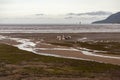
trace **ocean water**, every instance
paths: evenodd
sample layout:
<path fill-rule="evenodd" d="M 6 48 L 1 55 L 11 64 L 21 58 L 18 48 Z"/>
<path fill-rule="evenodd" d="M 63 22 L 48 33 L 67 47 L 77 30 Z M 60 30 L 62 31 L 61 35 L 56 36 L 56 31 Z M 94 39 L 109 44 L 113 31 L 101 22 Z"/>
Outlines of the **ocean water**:
<path fill-rule="evenodd" d="M 88 25 L 0 25 L 0 33 L 79 33 L 94 32 L 120 32 L 120 24 L 98 24 L 100 25 L 96 24 L 92 24 Z"/>

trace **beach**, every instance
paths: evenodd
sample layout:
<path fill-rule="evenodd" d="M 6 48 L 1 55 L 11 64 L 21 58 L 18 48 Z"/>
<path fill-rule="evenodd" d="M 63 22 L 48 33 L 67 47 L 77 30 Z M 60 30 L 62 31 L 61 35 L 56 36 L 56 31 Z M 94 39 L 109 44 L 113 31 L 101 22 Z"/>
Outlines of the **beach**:
<path fill-rule="evenodd" d="M 0 36 L 0 80 L 19 80 L 17 79 L 24 80 L 119 80 L 120 78 L 119 72 L 120 70 L 120 56 L 119 52 L 120 36 L 119 38 L 120 33 L 1 33 Z"/>
<path fill-rule="evenodd" d="M 50 43 L 54 43 L 58 42 L 61 43 L 66 41 L 67 42 L 76 42 L 77 40 L 88 41 L 106 41 L 110 41 L 119 42 L 120 38 L 120 36 L 119 38 L 120 33 L 16 33 L 10 33 L 8 34 L 2 34 L 0 35 L 7 37 L 2 40 L 2 38 L 0 42 L 3 43 L 15 46 L 19 48 L 20 49 L 32 52 L 36 54 L 48 56 L 62 57 L 65 58 L 76 59 L 81 60 L 94 61 L 102 63 L 107 63 L 111 64 L 120 65 L 120 55 L 106 54 L 101 54 L 102 52 L 97 53 L 91 52 L 83 47 L 79 47 L 75 45 L 74 46 L 56 45 Z M 73 37 L 69 40 L 57 40 L 56 37 L 61 35 L 68 36 L 69 36 Z M 84 49 L 81 49 L 82 48 Z"/>
<path fill-rule="evenodd" d="M 0 80 L 120 80 L 120 5 L 119 7 L 120 0 L 83 0 L 53 0 L 0 0 Z"/>

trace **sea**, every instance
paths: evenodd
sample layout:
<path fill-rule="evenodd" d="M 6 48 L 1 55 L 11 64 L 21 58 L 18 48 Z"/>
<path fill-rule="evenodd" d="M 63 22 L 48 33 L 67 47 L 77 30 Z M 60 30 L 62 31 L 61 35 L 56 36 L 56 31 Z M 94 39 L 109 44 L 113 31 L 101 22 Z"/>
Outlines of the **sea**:
<path fill-rule="evenodd" d="M 68 25 L 67 23 L 67 25 L 65 24 L 61 25 L 63 24 L 48 24 L 50 25 L 46 24 L 3 24 L 1 25 L 0 26 L 0 33 L 86 33 L 97 32 L 95 33 L 100 32 L 120 32 L 120 24 L 86 24 L 76 25 L 72 24 Z"/>

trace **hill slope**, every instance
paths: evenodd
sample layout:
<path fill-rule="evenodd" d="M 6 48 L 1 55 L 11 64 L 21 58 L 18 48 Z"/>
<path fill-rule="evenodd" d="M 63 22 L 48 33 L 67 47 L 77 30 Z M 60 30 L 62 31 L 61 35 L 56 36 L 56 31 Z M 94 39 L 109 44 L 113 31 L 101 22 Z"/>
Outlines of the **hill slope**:
<path fill-rule="evenodd" d="M 92 24 L 97 23 L 120 23 L 120 12 L 113 14 L 106 19 L 104 20 L 92 22 L 94 23 Z"/>

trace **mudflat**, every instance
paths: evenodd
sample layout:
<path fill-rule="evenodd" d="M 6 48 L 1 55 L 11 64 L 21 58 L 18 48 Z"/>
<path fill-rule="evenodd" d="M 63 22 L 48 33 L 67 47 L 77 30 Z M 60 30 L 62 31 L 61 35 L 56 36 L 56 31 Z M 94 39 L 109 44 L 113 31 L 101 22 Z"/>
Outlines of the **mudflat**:
<path fill-rule="evenodd" d="M 78 46 L 74 44 L 66 44 L 68 41 L 68 43 L 71 42 L 73 43 L 79 40 L 89 42 L 87 41 L 91 41 L 95 42 L 98 41 L 98 42 L 100 41 L 105 42 L 103 41 L 112 42 L 118 42 L 119 44 L 120 38 L 120 33 L 23 33 L 25 34 L 21 33 L 13 33 L 9 34 L 2 34 L 0 35 L 7 36 L 15 38 L 18 38 L 29 39 L 36 44 L 35 48 L 37 53 L 48 54 L 54 56 L 58 55 L 60 57 L 72 58 L 77 59 L 81 59 L 86 60 L 95 61 L 103 63 L 108 63 L 118 65 L 120 65 L 120 56 L 118 52 L 117 55 L 109 54 L 101 54 L 100 52 L 95 55 L 96 53 L 92 55 L 85 55 L 82 51 L 78 50 L 77 52 L 77 50 L 79 46 Z M 59 40 L 58 41 L 57 36 L 64 36 L 62 35 L 67 36 L 71 36 L 71 39 L 67 40 Z M 11 41 L 9 40 L 4 40 L 0 42 L 2 42 L 7 43 L 12 45 L 18 43 L 12 40 Z M 72 48 L 76 49 L 76 51 L 71 49 Z M 57 42 L 57 46 L 56 44 Z"/>

